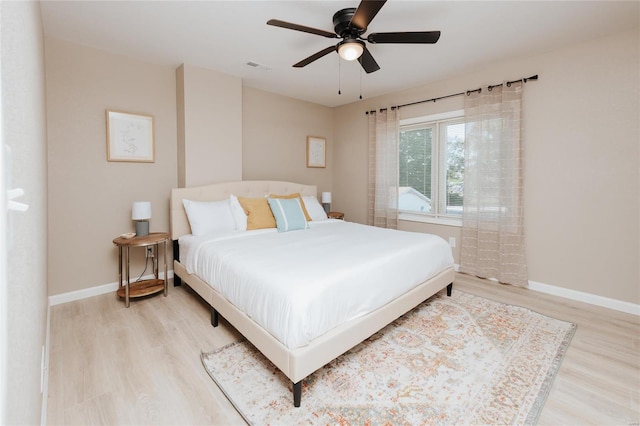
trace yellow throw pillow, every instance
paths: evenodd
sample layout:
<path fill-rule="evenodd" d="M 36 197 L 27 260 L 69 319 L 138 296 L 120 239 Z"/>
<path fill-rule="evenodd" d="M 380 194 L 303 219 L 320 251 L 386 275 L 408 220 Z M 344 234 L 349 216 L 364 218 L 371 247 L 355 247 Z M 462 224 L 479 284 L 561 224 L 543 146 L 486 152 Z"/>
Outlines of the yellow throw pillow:
<path fill-rule="evenodd" d="M 247 230 L 251 230 L 269 228 L 276 228 L 276 222 L 267 200 L 267 198 L 247 198 L 238 196 L 238 201 L 243 208 L 247 216 Z"/>
<path fill-rule="evenodd" d="M 307 221 L 311 221 L 312 220 L 306 209 L 305 205 L 300 193 L 291 193 L 293 194 L 286 195 L 282 195 L 270 194 L 269 197 L 272 198 L 281 198 L 288 199 L 297 198 L 299 199 L 302 210 Z"/>

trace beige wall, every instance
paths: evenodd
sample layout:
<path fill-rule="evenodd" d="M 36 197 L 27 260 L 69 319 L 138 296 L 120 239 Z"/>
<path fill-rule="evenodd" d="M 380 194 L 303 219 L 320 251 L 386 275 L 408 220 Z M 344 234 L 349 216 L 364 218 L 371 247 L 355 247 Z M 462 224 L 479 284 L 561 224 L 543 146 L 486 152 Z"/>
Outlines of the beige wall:
<path fill-rule="evenodd" d="M 0 2 L 1 27 L 2 97 L 2 141 L 0 149 L 5 150 L 5 145 L 11 149 L 11 161 L 0 166 L 3 173 L 8 172 L 6 183 L 12 188 L 23 188 L 25 195 L 16 200 L 29 205 L 27 212 L 8 212 L 6 216 L 8 228 L 2 222 L 0 238 L 6 238 L 6 289 L 2 288 L 7 310 L 0 309 L 0 319 L 8 344 L 1 342 L 0 391 L 0 424 L 40 424 L 42 411 L 41 376 L 42 349 L 45 344 L 47 308 L 47 168 L 44 45 L 39 2 Z"/>
<path fill-rule="evenodd" d="M 444 95 L 538 72 L 541 80 L 527 84 L 524 101 L 526 149 L 526 223 L 530 280 L 639 304 L 640 258 L 638 148 L 638 33 L 633 31 L 533 57 L 499 63 L 433 84 L 332 109 L 246 87 L 241 90 L 241 125 L 242 179 L 280 179 L 318 185 L 318 191 L 333 191 L 333 209 L 346 212 L 348 220 L 366 222 L 367 173 L 366 110 Z M 56 40 L 47 40 L 47 68 L 49 129 L 50 261 L 50 295 L 116 281 L 116 257 L 111 238 L 134 227 L 129 218 L 131 202 L 146 197 L 154 203 L 152 230 L 168 229 L 167 209 L 157 207 L 166 202 L 170 188 L 176 185 L 179 170 L 176 108 L 180 108 L 180 82 L 176 87 L 176 71 Z M 104 108 L 115 108 L 151 113 L 156 116 L 158 160 L 153 164 L 107 163 L 104 157 Z M 305 160 L 307 135 L 327 137 L 327 169 L 306 168 Z M 461 108 L 462 97 L 400 109 L 402 119 Z M 401 222 L 401 228 L 435 233 L 447 238 L 454 236 L 460 244 L 460 228 Z M 65 263 L 70 253 L 87 253 L 76 258 L 72 275 Z M 453 251 L 458 262 L 459 246 Z"/>
<path fill-rule="evenodd" d="M 242 103 L 243 109 L 243 180 L 280 180 L 317 185 L 319 193 L 323 191 L 331 191 L 333 171 L 335 167 L 333 152 L 333 114 L 330 108 L 245 87 L 243 91 Z M 327 138 L 327 153 L 326 168 L 306 168 L 306 139 L 309 135 Z M 340 210 L 340 205 L 333 202 L 332 206 Z"/>
<path fill-rule="evenodd" d="M 177 85 L 178 144 L 179 159 L 178 176 L 180 186 L 194 186 L 217 182 L 242 180 L 242 82 L 240 78 L 183 63 L 176 71 Z"/>
<path fill-rule="evenodd" d="M 130 217 L 132 201 L 149 199 L 152 203 L 151 231 L 169 230 L 168 199 L 170 189 L 179 185 L 178 176 L 181 172 L 185 183 L 193 185 L 222 180 L 263 179 L 286 180 L 318 185 L 319 191 L 331 190 L 332 112 L 329 108 L 251 89 L 235 91 L 238 81 L 222 74 L 186 65 L 187 78 L 183 77 L 185 66 L 175 70 L 63 41 L 46 38 L 47 72 L 47 99 L 49 130 L 49 197 L 52 206 L 49 216 L 50 296 L 117 282 L 117 251 L 111 242 L 118 234 L 135 229 Z M 109 108 L 155 115 L 156 145 L 156 162 L 151 164 L 106 162 L 104 111 Z M 309 169 L 305 163 L 307 134 L 327 137 L 327 169 Z M 210 129 L 211 113 L 223 115 L 215 109 L 224 106 L 218 100 L 207 100 L 220 92 L 216 86 L 231 87 L 237 98 L 227 93 L 224 104 L 231 106 L 224 131 Z M 143 264 L 142 250 L 133 252 L 136 269 Z M 208 95 L 203 97 L 193 95 L 199 88 Z M 242 104 L 240 118 L 233 110 Z M 186 144 L 177 143 L 184 134 Z M 183 114 L 179 114 L 181 103 L 185 105 Z M 183 133 L 178 130 L 184 121 Z"/>
<path fill-rule="evenodd" d="M 117 282 L 117 250 L 111 241 L 121 233 L 134 231 L 134 224 L 131 220 L 131 206 L 134 201 L 150 201 L 152 205 L 151 231 L 169 231 L 168 205 L 170 189 L 177 185 L 176 69 L 141 62 L 133 59 L 47 37 L 45 41 L 46 63 L 49 178 L 49 294 L 54 295 L 110 283 Z M 115 109 L 153 115 L 155 119 L 155 137 L 156 159 L 154 163 L 106 162 L 105 109 Z M 134 265 L 142 265 L 143 250 L 134 250 Z"/>
<path fill-rule="evenodd" d="M 366 100 L 334 109 L 334 182 L 334 201 L 344 206 L 343 210 L 354 221 L 366 223 L 367 148 L 365 111 L 454 93 L 501 81 L 539 74 L 541 80 L 526 84 L 523 104 L 526 140 L 525 201 L 527 252 L 530 280 L 637 304 L 640 303 L 640 239 L 639 116 L 640 80 L 639 33 L 635 30 L 533 57 L 495 64 L 451 79 L 399 93 Z M 401 109 L 401 118 L 409 118 L 462 107 L 462 96 L 447 100 Z M 447 227 L 402 222 L 401 227 L 448 236 L 459 236 L 458 230 Z"/>

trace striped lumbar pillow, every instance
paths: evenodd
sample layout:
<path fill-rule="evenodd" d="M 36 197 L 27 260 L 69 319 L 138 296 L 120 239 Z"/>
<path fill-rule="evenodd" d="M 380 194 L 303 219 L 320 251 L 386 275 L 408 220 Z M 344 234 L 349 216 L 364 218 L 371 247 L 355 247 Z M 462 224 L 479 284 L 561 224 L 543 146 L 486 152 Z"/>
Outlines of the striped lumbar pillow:
<path fill-rule="evenodd" d="M 306 229 L 308 226 L 299 198 L 268 198 L 269 205 L 276 221 L 277 228 L 279 232 L 285 232 L 295 230 Z"/>

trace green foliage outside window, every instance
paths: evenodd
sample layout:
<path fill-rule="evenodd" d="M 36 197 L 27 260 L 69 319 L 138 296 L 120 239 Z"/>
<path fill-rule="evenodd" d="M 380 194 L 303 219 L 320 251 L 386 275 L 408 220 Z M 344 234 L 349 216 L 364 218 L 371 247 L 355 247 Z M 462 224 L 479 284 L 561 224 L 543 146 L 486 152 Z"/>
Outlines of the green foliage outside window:
<path fill-rule="evenodd" d="M 431 200 L 431 209 L 430 213 L 460 216 L 462 211 L 464 188 L 464 146 L 465 124 L 459 120 L 454 121 L 433 122 L 418 126 L 414 125 L 401 130 L 399 141 L 399 186 L 412 188 Z M 438 150 L 434 149 L 437 142 L 438 132 L 442 133 L 439 153 L 442 167 L 438 167 L 438 161 L 434 156 Z M 443 207 L 438 207 L 438 199 L 443 199 Z M 440 181 L 440 190 L 435 186 Z"/>
<path fill-rule="evenodd" d="M 432 134 L 433 132 L 431 128 L 427 128 L 400 132 L 399 155 L 399 185 L 402 187 L 412 187 L 431 200 L 431 173 L 432 151 Z"/>

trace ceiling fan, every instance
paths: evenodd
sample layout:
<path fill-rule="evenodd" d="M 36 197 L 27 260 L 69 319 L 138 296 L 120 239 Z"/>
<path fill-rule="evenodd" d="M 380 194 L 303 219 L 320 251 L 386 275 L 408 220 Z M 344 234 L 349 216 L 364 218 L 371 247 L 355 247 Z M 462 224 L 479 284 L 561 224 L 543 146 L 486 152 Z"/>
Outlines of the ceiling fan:
<path fill-rule="evenodd" d="M 303 67 L 321 58 L 335 50 L 343 59 L 351 61 L 357 59 L 368 74 L 381 69 L 366 46 L 365 41 L 374 44 L 382 43 L 393 44 L 432 44 L 437 42 L 440 36 L 440 31 L 401 32 L 372 33 L 363 39 L 362 34 L 366 32 L 367 27 L 387 0 L 362 0 L 357 8 L 348 8 L 340 10 L 333 15 L 334 33 L 320 29 L 305 26 L 274 19 L 269 20 L 267 24 L 273 26 L 299 31 L 331 38 L 343 38 L 336 46 L 330 46 L 312 55 L 293 65 L 293 67 Z"/>

